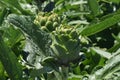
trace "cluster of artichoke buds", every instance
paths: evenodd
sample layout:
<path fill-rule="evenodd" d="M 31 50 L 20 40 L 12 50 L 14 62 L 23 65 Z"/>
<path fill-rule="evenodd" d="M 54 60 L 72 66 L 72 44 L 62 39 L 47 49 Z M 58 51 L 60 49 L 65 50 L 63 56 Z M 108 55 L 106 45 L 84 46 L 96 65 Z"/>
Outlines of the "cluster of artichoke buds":
<path fill-rule="evenodd" d="M 61 23 L 61 19 L 60 18 L 57 14 L 53 13 L 51 14 L 39 13 L 35 20 L 34 19 L 34 23 L 40 26 L 40 30 L 41 29 L 49 33 L 51 37 L 52 42 L 51 43 L 49 47 L 50 47 L 51 53 L 50 53 L 53 58 L 56 58 L 54 59 L 58 61 L 56 62 L 58 62 L 65 65 L 70 63 L 71 62 L 72 62 L 79 59 L 80 57 L 79 53 L 80 53 L 81 48 L 79 36 L 74 27 L 69 26 Z"/>
<path fill-rule="evenodd" d="M 59 25 L 61 21 L 61 20 L 59 16 L 57 15 L 59 14 L 53 13 L 48 14 L 46 13 L 41 12 L 36 16 L 36 20 L 35 18 L 34 23 L 40 26 L 40 30 L 41 29 L 47 32 L 51 32 L 55 30 L 56 28 L 57 27 L 61 25 Z"/>
<path fill-rule="evenodd" d="M 75 29 L 71 28 L 66 28 L 63 26 L 61 26 L 61 28 L 51 33 L 53 34 L 52 40 L 53 38 L 52 42 L 53 41 L 50 47 L 53 53 L 53 55 L 57 60 L 59 62 L 62 64 L 69 64 L 71 62 L 80 58 L 80 55 L 79 55 L 81 47 L 80 49 L 80 43 L 79 36 L 76 31 Z"/>

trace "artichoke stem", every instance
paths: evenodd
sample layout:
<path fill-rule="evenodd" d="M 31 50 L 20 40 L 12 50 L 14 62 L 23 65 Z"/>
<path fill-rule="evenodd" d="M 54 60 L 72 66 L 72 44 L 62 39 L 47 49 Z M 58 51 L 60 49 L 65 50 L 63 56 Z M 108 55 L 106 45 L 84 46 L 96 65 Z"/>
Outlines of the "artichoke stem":
<path fill-rule="evenodd" d="M 68 67 L 63 65 L 62 67 L 61 65 L 61 70 L 60 70 L 62 78 L 62 80 L 67 80 L 68 78 Z"/>

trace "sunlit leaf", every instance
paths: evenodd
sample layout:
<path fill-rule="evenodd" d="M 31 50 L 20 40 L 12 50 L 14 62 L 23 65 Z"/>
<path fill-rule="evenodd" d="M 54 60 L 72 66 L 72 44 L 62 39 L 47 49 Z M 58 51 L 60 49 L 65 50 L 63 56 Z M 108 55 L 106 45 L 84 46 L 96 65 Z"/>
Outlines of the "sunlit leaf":
<path fill-rule="evenodd" d="M 7 12 L 7 9 L 5 8 L 1 10 L 3 11 L 0 12 L 0 26 L 4 20 L 4 18 Z"/>
<path fill-rule="evenodd" d="M 84 29 L 80 34 L 83 35 L 88 36 L 93 35 L 107 28 L 108 28 L 117 23 L 120 21 L 120 14 L 116 14 L 116 15 L 111 16 L 107 18 L 102 21 L 92 24 Z"/>
<path fill-rule="evenodd" d="M 92 50 L 96 52 L 103 57 L 108 59 L 112 57 L 112 55 L 108 52 L 101 50 L 102 49 L 91 48 Z"/>
<path fill-rule="evenodd" d="M 1 58 L 0 59 L 4 67 L 10 78 L 14 80 L 19 79 L 21 80 L 22 76 L 22 70 L 20 65 L 17 60 L 17 57 L 15 55 L 7 46 L 3 41 L 2 37 L 0 35 L 0 56 Z"/>
<path fill-rule="evenodd" d="M 75 21 L 71 21 L 67 24 L 90 24 L 86 21 L 77 20 Z"/>
<path fill-rule="evenodd" d="M 91 15 L 92 13 L 95 17 L 96 16 L 100 13 L 99 5 L 97 1 L 98 0 L 88 0 L 88 4 L 91 11 Z"/>
<path fill-rule="evenodd" d="M 4 68 L 0 60 L 0 78 L 1 80 L 5 80 L 4 72 L 5 72 Z"/>
<path fill-rule="evenodd" d="M 71 3 L 71 5 L 75 5 L 84 4 L 88 2 L 86 1 L 81 1 L 83 0 L 79 1 L 78 1 Z"/>

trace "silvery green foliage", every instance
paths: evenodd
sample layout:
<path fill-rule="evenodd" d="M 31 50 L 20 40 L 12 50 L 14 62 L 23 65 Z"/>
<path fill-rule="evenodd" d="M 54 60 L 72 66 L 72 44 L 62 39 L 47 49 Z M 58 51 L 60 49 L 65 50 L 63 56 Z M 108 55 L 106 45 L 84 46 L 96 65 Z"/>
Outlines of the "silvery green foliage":
<path fill-rule="evenodd" d="M 117 54 L 114 56 L 113 56 L 106 62 L 105 67 L 104 65 L 102 69 L 101 67 L 101 69 L 96 71 L 92 74 L 89 76 L 88 80 L 96 80 L 94 79 L 101 80 L 119 80 L 120 76 L 119 74 L 120 72 L 120 54 L 119 53 Z"/>
<path fill-rule="evenodd" d="M 47 50 L 49 46 L 50 41 L 51 43 L 49 35 L 43 31 L 38 28 L 33 22 L 33 19 L 29 16 L 20 16 L 13 14 L 12 14 L 8 16 L 8 21 L 20 29 L 21 29 L 22 32 L 23 30 L 24 35 L 34 43 L 35 43 L 35 44 L 41 52 L 42 54 L 48 56 L 49 55 L 47 51 L 50 51 L 48 50 Z"/>
<path fill-rule="evenodd" d="M 34 43 L 31 45 L 35 46 L 32 48 L 41 52 L 44 57 L 42 58 L 50 56 L 54 58 L 54 60 L 62 64 L 69 64 L 69 62 L 71 62 L 80 58 L 80 57 L 79 53 L 81 48 L 80 47 L 80 41 L 79 36 L 73 27 L 72 29 L 71 27 L 66 25 L 62 25 L 58 27 L 51 32 L 47 32 L 39 28 L 40 27 L 42 26 L 36 26 L 33 22 L 32 18 L 28 16 L 20 16 L 13 14 L 12 14 L 8 16 L 8 21 L 17 27 L 21 29 L 26 37 L 27 38 L 29 39 L 31 43 Z M 39 53 L 39 52 L 36 53 L 39 54 L 35 56 L 42 55 L 37 53 Z M 55 17 L 57 16 L 53 16 L 53 18 Z"/>
<path fill-rule="evenodd" d="M 40 61 L 46 57 L 50 55 L 50 50 L 49 45 L 50 47 L 51 40 L 48 33 L 45 32 L 39 29 L 33 22 L 35 20 L 33 20 L 34 18 L 29 17 L 31 16 L 20 16 L 13 14 L 12 14 L 8 16 L 8 21 L 14 25 L 22 31 L 25 36 L 27 40 L 26 47 L 25 51 L 30 53 L 27 57 L 28 64 L 32 67 L 38 68 L 42 67 L 40 65 Z M 28 48 L 29 50 L 29 51 L 27 50 Z"/>

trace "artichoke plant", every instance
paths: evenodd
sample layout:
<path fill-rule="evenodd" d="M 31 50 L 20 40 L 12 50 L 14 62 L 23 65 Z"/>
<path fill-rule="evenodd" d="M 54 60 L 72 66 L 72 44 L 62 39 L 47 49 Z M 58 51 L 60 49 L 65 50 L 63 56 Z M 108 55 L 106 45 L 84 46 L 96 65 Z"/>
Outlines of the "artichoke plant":
<path fill-rule="evenodd" d="M 79 63 L 81 59 L 81 55 L 79 54 L 81 50 L 82 49 L 81 44 L 82 43 L 79 38 L 79 35 L 75 29 L 75 27 L 65 24 L 63 24 L 62 20 L 59 16 L 54 13 L 49 14 L 45 13 L 39 13 L 37 17 L 35 19 L 33 24 L 33 18 L 32 18 L 28 16 L 20 16 L 13 14 L 8 16 L 8 21 L 14 25 L 15 25 L 26 35 L 24 36 L 30 39 L 31 43 L 35 43 L 33 45 L 34 48 L 38 49 L 35 54 L 30 53 L 28 57 L 27 56 L 27 60 L 32 66 L 33 64 L 32 68 L 35 69 L 45 69 L 45 72 L 40 72 L 43 73 L 44 73 L 55 70 L 61 75 L 62 73 L 62 79 L 59 80 L 66 80 L 68 76 L 68 73 L 69 67 L 71 64 L 72 63 Z M 37 72 L 33 70 L 33 72 L 31 72 L 31 76 L 33 74 L 34 76 L 34 72 Z M 48 22 L 51 21 L 50 25 L 48 27 Z M 30 54 L 35 55 L 32 58 L 31 56 Z M 43 68 L 41 68 L 41 66 L 39 66 L 42 65 Z M 33 58 L 36 58 L 35 61 Z M 29 57 L 30 55 L 30 59 L 28 59 Z M 52 18 L 49 17 L 53 16 L 52 17 Z M 54 19 L 55 21 L 55 22 L 53 21 Z M 44 30 L 43 28 L 44 25 Z M 46 69 L 47 66 L 47 71 Z M 36 64 L 40 64 L 38 65 Z M 24 23 L 25 22 L 27 23 Z M 55 25 L 57 26 L 54 26 Z M 29 61 L 30 60 L 32 61 Z M 59 69 L 60 68 L 62 69 Z"/>
<path fill-rule="evenodd" d="M 48 33 L 49 33 L 49 34 L 51 37 L 52 42 L 51 43 L 49 47 L 50 47 L 51 51 L 51 55 L 57 62 L 61 64 L 66 65 L 73 61 L 78 60 L 80 57 L 79 52 L 80 54 L 80 41 L 79 36 L 74 27 L 69 26 L 64 24 L 62 24 L 62 20 L 60 18 L 57 14 L 53 13 L 49 16 L 49 14 L 39 13 L 35 20 L 34 21 L 35 24 L 38 25 L 40 29 Z"/>

